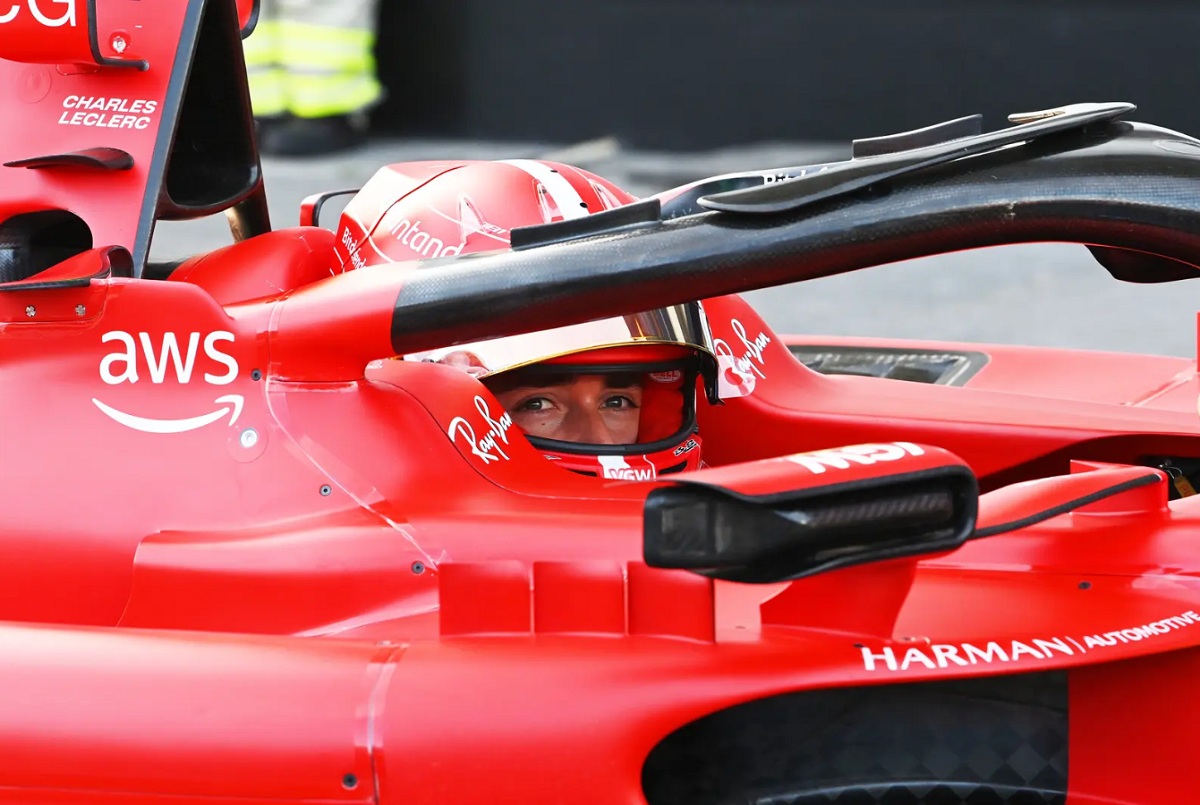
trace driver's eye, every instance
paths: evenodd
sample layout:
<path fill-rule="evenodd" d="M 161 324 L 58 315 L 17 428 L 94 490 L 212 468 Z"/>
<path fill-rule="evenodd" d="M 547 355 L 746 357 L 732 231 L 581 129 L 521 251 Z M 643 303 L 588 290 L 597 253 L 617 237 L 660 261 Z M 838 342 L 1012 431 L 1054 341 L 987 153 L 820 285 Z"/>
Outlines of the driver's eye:
<path fill-rule="evenodd" d="M 614 409 L 636 408 L 637 406 L 630 397 L 622 395 L 616 395 L 606 399 L 604 403 L 604 407 Z"/>
<path fill-rule="evenodd" d="M 550 401 L 544 397 L 534 397 L 523 402 L 517 406 L 517 411 L 526 411 L 537 412 L 547 410 L 550 406 Z"/>

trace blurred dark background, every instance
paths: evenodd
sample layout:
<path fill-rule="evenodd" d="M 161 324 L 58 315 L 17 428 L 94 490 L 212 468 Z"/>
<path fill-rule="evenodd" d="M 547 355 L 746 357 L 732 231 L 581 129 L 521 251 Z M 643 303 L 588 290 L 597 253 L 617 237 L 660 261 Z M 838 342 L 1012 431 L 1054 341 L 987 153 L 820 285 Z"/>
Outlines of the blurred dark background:
<path fill-rule="evenodd" d="M 1194 50 L 1200 38 L 1200 8 L 1193 3 L 1146 0 L 972 0 L 616 0 L 386 0 L 382 3 L 377 63 L 389 96 L 372 118 L 379 134 L 571 142 L 611 135 L 630 147 L 653 149 L 702 149 L 758 141 L 839 141 L 909 129 L 974 112 L 984 112 L 986 129 L 1002 127 L 1006 114 L 1084 101 L 1131 101 L 1140 106 L 1135 118 L 1197 134 L 1200 128 L 1194 85 L 1199 75 Z"/>

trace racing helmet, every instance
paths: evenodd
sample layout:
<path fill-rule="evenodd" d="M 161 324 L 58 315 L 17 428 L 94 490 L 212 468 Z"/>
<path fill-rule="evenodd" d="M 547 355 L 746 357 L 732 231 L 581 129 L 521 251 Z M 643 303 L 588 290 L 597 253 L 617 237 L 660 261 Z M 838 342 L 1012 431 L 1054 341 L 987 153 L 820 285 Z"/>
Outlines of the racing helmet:
<path fill-rule="evenodd" d="M 560 466 L 583 474 L 622 479 L 644 479 L 700 466 L 700 440 L 696 423 L 697 386 L 702 386 L 709 402 L 716 402 L 717 363 L 707 320 L 699 301 L 639 313 L 440 349 L 403 358 L 452 364 L 478 377 L 504 405 L 531 443 Z M 379 217 L 361 251 L 363 264 L 467 254 L 507 248 L 512 229 L 572 219 L 632 202 L 637 199 L 610 182 L 590 172 L 560 163 L 536 160 L 457 163 L 430 178 L 426 172 L 409 192 Z M 597 391 L 588 404 L 598 403 L 605 422 L 620 421 L 620 426 L 606 429 L 566 423 L 573 412 L 545 389 L 570 387 L 577 394 Z M 392 166 L 409 177 L 417 168 Z"/>

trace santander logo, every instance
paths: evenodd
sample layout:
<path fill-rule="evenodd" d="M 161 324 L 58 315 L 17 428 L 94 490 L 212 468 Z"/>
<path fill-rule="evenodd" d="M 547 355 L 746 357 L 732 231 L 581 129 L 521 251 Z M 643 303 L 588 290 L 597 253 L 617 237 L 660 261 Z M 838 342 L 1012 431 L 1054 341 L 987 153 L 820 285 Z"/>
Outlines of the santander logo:
<path fill-rule="evenodd" d="M 171 381 L 186 386 L 197 380 L 211 386 L 224 386 L 233 382 L 239 374 L 239 367 L 235 359 L 221 348 L 223 343 L 234 343 L 234 335 L 227 331 L 216 331 L 206 334 L 194 332 L 188 334 L 184 343 L 171 331 L 156 337 L 143 331 L 135 335 L 122 331 L 110 331 L 102 336 L 101 343 L 113 343 L 115 348 L 101 359 L 99 369 L 101 380 L 108 386 L 139 383 L 143 378 L 155 386 Z M 216 409 L 202 414 L 180 418 L 160 419 L 144 417 L 117 409 L 97 398 L 91 398 L 97 408 L 119 424 L 143 432 L 161 434 L 191 431 L 224 419 L 228 414 L 230 426 L 236 422 L 245 403 L 241 395 L 227 394 L 215 397 Z M 143 364 L 146 368 L 145 377 L 139 371 Z"/>
<path fill-rule="evenodd" d="M 27 8 L 29 12 L 37 22 L 46 27 L 55 28 L 65 26 L 76 27 L 76 0 L 25 0 L 25 2 L 11 2 L 10 7 L 7 11 L 0 13 L 0 24 L 10 23 L 17 19 L 23 8 Z M 59 15 L 54 16 L 45 12 L 42 7 L 48 7 Z M 4 7 L 0 0 L 0 8 Z"/>
<path fill-rule="evenodd" d="M 421 229 L 421 221 L 411 221 L 404 217 L 388 231 L 401 243 L 425 258 L 459 255 L 463 247 L 463 243 L 452 244 L 448 245 L 438 238 Z"/>

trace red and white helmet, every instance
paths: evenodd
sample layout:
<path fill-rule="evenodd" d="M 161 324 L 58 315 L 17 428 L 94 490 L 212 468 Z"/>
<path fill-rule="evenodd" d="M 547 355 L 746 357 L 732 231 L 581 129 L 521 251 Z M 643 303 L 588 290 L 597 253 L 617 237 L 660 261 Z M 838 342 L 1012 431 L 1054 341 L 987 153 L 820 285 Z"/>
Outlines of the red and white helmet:
<path fill-rule="evenodd" d="M 642 479 L 700 466 L 700 440 L 696 426 L 696 390 L 701 379 L 709 400 L 715 401 L 717 365 L 707 320 L 698 301 L 640 313 L 459 346 L 404 357 L 461 366 L 494 390 L 536 375 L 635 375 L 641 398 L 636 440 L 626 444 L 563 441 L 525 434 L 548 458 L 573 471 L 601 477 Z M 346 208 L 338 235 L 349 266 L 357 267 L 473 253 L 508 248 L 511 230 L 585 216 L 636 201 L 634 197 L 596 174 L 559 163 L 535 160 L 508 160 L 491 162 L 413 163 L 391 166 L 378 173 Z"/>

